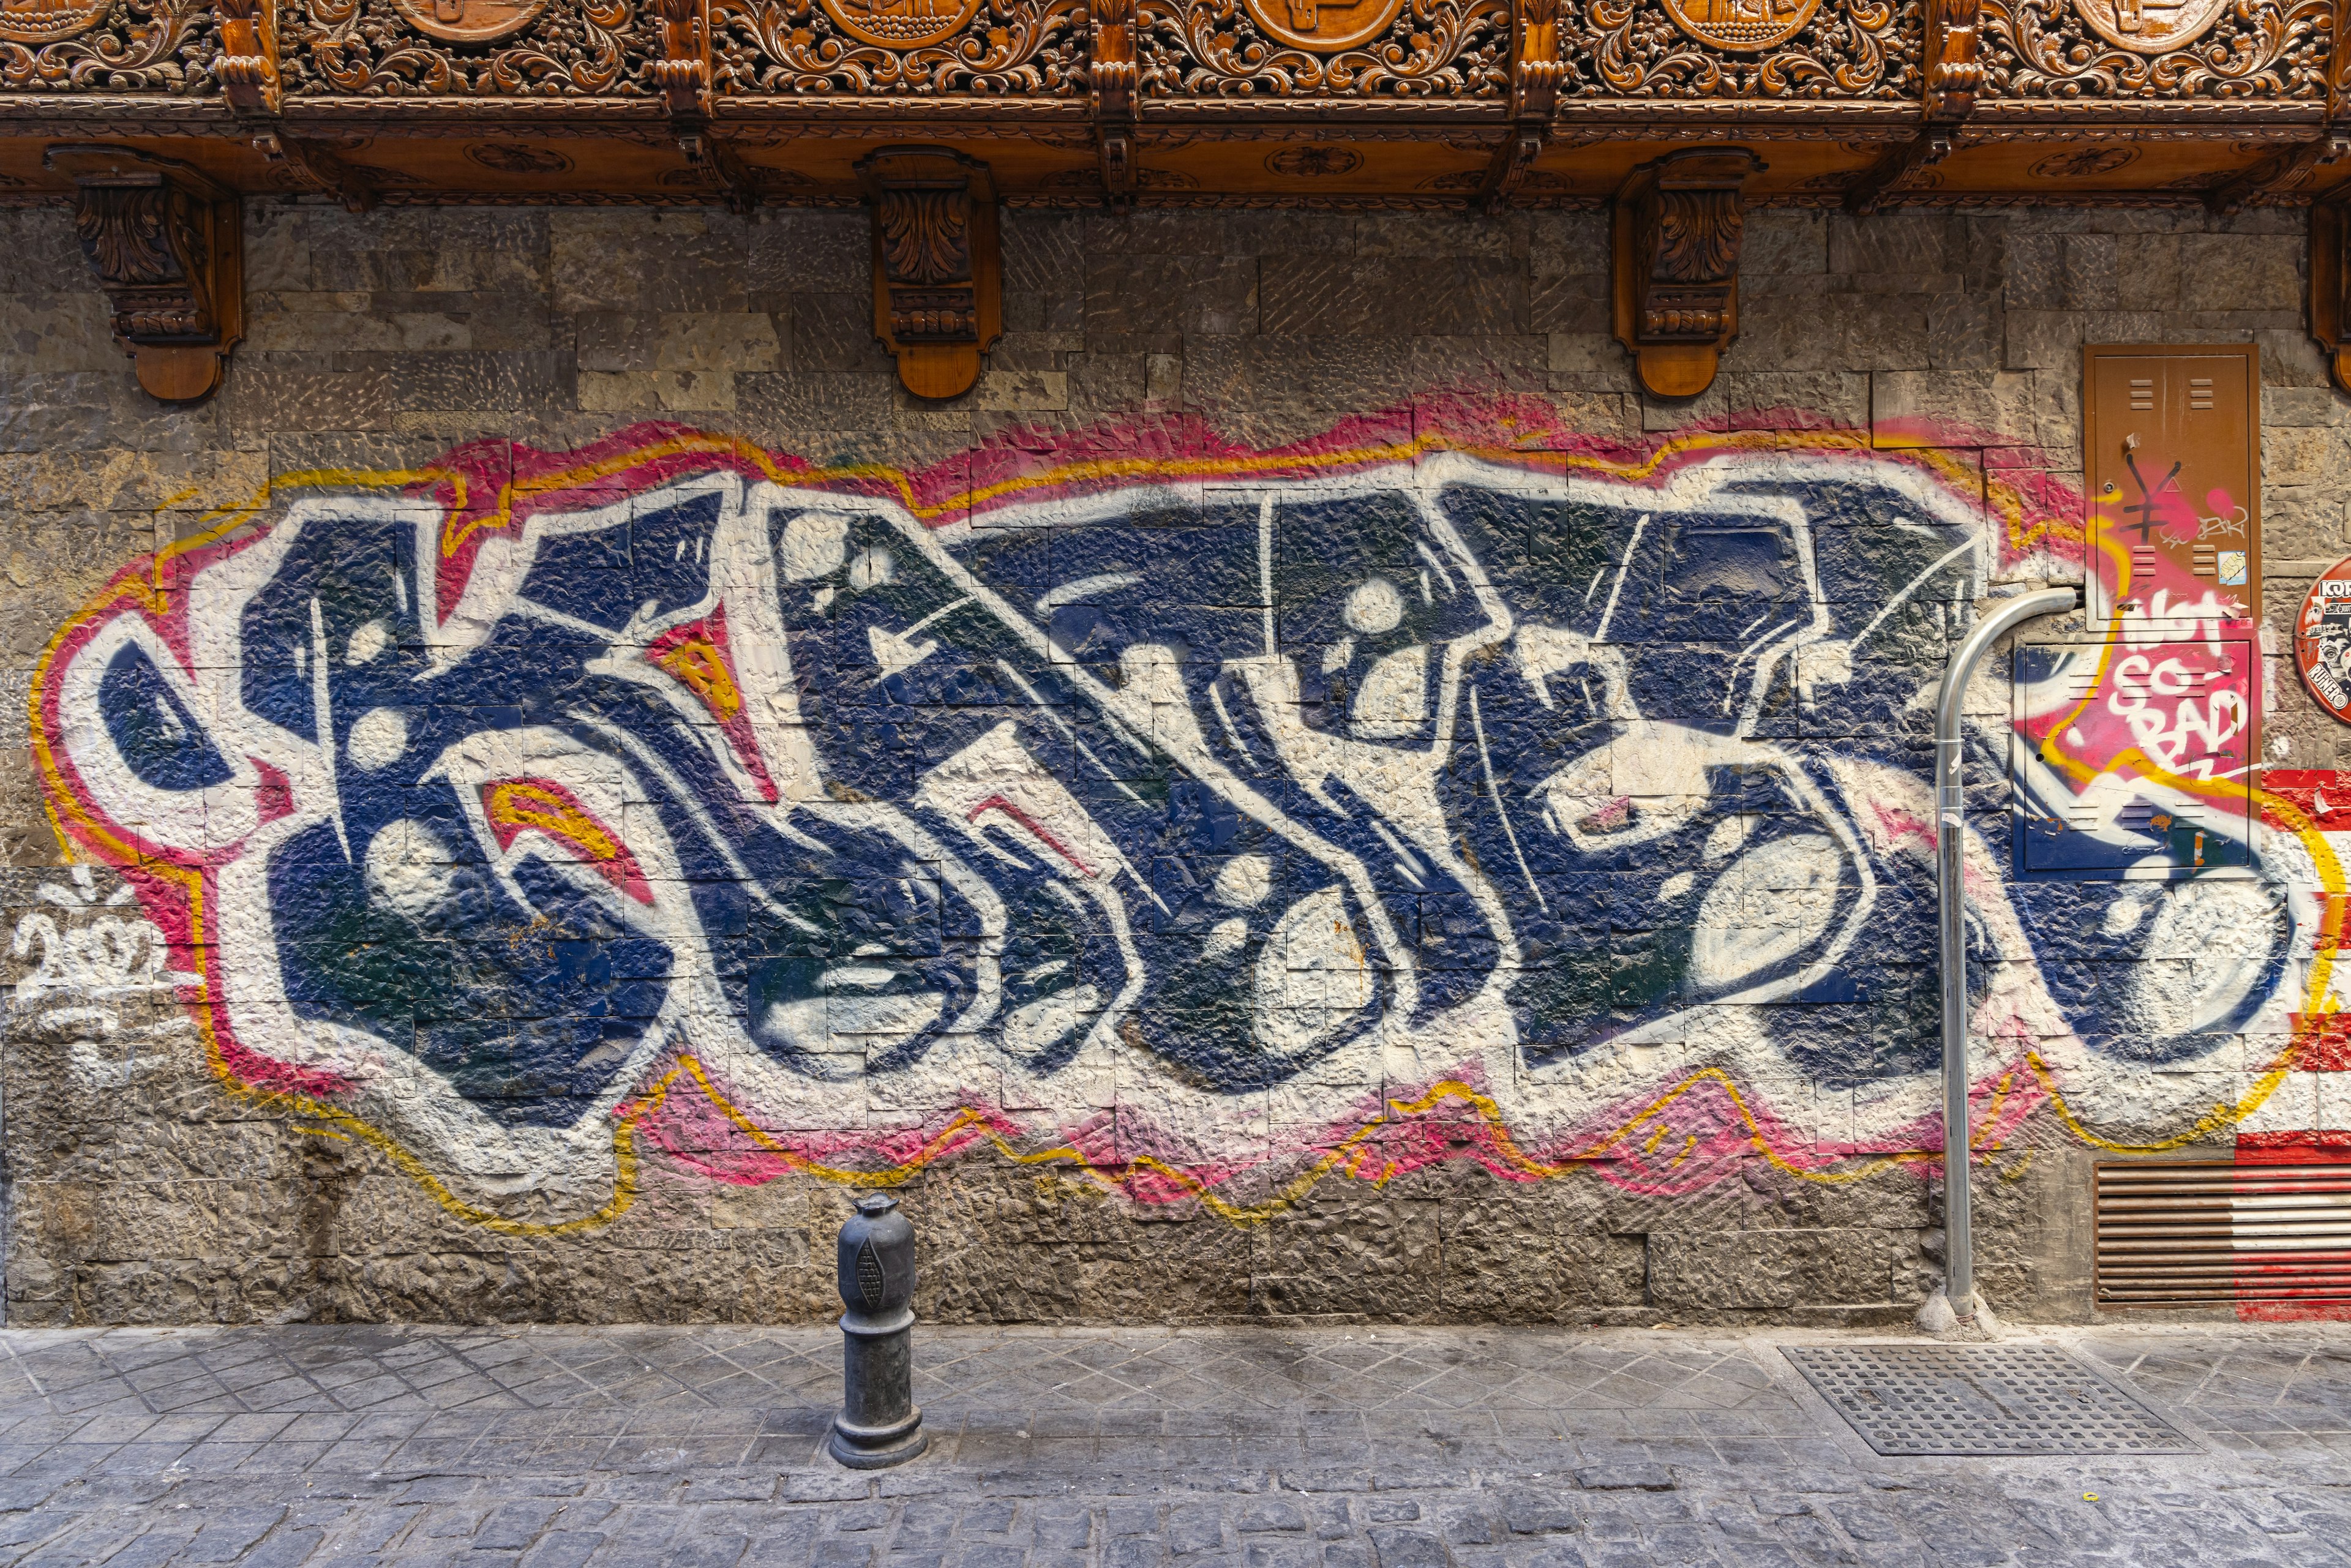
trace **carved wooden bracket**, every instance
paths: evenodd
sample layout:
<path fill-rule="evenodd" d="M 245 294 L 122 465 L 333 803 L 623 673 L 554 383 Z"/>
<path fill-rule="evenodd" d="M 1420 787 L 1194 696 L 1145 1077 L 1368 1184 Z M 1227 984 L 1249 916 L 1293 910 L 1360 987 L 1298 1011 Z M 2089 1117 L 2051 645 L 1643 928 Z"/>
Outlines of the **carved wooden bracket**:
<path fill-rule="evenodd" d="M 2351 137 L 2334 130 L 2312 141 L 2294 144 L 2273 152 L 2213 188 L 2207 196 L 2207 206 L 2217 215 L 2232 216 L 2258 199 L 2275 197 L 2323 183 L 2323 172 L 2351 155 Z"/>
<path fill-rule="evenodd" d="M 2351 392 L 2351 298 L 2346 298 L 2346 287 L 2351 285 L 2351 256 L 2346 256 L 2346 246 L 2351 245 L 2351 212 L 2342 201 L 2325 201 L 2313 205 L 2309 218 L 2308 321 L 2311 336 L 2328 352 L 2332 379 L 2338 388 Z"/>
<path fill-rule="evenodd" d="M 1846 210 L 1856 214 L 1870 214 L 1896 203 L 1903 193 L 1915 187 L 1923 172 L 1949 156 L 1957 146 L 1959 128 L 1972 113 L 1976 95 L 1984 82 L 1984 69 L 1979 59 L 1982 0 L 1927 0 L 1925 57 L 1928 62 L 1923 94 L 1924 129 L 1910 141 L 1891 150 L 1848 187 L 1844 200 Z"/>
<path fill-rule="evenodd" d="M 1654 395 L 1685 397 L 1703 392 L 1715 377 L 1720 353 L 1737 334 L 1737 267 L 1743 233 L 1743 182 L 1766 166 L 1745 148 L 1695 150 L 1676 153 L 1636 170 L 1615 198 L 1614 212 L 1614 324 L 1616 336 L 1635 356 L 1641 384 Z"/>
<path fill-rule="evenodd" d="M 214 65 L 214 72 L 233 111 L 241 117 L 277 115 L 282 99 L 274 0 L 217 0 L 216 7 L 222 51 Z"/>
<path fill-rule="evenodd" d="M 1925 58 L 1928 61 L 1925 87 L 1925 113 L 1930 123 L 1950 125 L 1970 117 L 1976 94 L 1984 81 L 1984 69 L 1979 60 L 1981 0 L 1928 0 L 1926 19 Z"/>
<path fill-rule="evenodd" d="M 107 145 L 59 145 L 48 149 L 45 164 L 75 179 L 75 232 L 110 302 L 115 340 L 134 360 L 138 381 L 152 396 L 172 403 L 199 401 L 217 388 L 229 355 L 244 330 L 241 212 L 237 197 L 189 163 L 122 147 Z"/>
<path fill-rule="evenodd" d="M 995 187 L 987 166 L 940 147 L 893 147 L 876 150 L 857 164 L 872 208 L 875 333 L 896 357 L 901 382 L 916 396 L 938 399 L 958 396 L 975 384 L 982 354 L 1000 335 L 1000 260 Z"/>
<path fill-rule="evenodd" d="M 659 25 L 661 55 L 650 63 L 652 83 L 662 95 L 673 120 L 706 120 L 710 112 L 713 73 L 708 20 L 705 0 L 654 0 L 651 9 Z"/>
<path fill-rule="evenodd" d="M 747 215 L 759 204 L 759 191 L 755 175 L 712 131 L 715 74 L 707 0 L 653 0 L 649 10 L 658 22 L 660 53 L 650 64 L 651 80 L 662 96 L 670 117 L 672 134 L 705 188 L 723 196 L 731 209 Z"/>
<path fill-rule="evenodd" d="M 1848 187 L 1843 201 L 1847 212 L 1865 216 L 1896 204 L 1923 172 L 1948 158 L 1956 146 L 1956 127 L 1931 125 L 1924 131 L 1884 156 Z"/>
<path fill-rule="evenodd" d="M 1139 68 L 1136 51 L 1135 0 L 1097 0 L 1092 6 L 1092 52 L 1089 68 L 1092 82 L 1091 107 L 1096 128 L 1100 172 L 1113 208 L 1123 210 L 1132 203 L 1139 183 L 1134 159 Z"/>
<path fill-rule="evenodd" d="M 1493 156 L 1479 195 L 1479 206 L 1490 211 L 1508 207 L 1548 141 L 1563 70 L 1559 46 L 1559 0 L 1516 0 L 1512 40 L 1510 101 L 1512 128 Z"/>

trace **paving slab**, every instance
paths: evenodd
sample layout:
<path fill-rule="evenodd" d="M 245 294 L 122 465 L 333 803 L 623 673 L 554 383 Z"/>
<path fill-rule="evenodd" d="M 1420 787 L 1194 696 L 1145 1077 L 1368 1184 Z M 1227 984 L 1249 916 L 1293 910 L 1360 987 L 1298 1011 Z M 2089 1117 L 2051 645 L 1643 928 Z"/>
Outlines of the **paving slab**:
<path fill-rule="evenodd" d="M 1889 1343 L 1886 1334 L 1466 1329 L 918 1329 L 917 1390 L 933 1445 L 922 1460 L 878 1474 L 841 1470 L 820 1449 L 838 1385 L 840 1338 L 830 1327 L 321 1327 L 0 1332 L 0 1563 L 620 1565 L 784 1564 L 791 1568 L 1613 1568 L 1618 1564 L 2351 1564 L 2351 1325 L 2177 1327 L 2116 1325 L 2011 1335 L 2078 1358 L 2189 1437 L 2183 1454 L 1979 1458 L 1881 1457 L 1793 1369 L 1785 1347 Z"/>

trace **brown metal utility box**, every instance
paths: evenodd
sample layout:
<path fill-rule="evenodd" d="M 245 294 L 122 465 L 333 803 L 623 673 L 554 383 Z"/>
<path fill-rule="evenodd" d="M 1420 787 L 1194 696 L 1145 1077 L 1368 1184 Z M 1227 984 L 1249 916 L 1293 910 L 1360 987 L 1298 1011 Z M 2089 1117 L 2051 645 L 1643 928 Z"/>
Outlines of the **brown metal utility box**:
<path fill-rule="evenodd" d="M 2243 343 L 2206 346 L 2088 346 L 2085 351 L 2084 409 L 2088 605 L 2094 621 L 2112 621 L 2118 613 L 2160 622 L 2255 619 L 2261 603 L 2258 349 Z"/>

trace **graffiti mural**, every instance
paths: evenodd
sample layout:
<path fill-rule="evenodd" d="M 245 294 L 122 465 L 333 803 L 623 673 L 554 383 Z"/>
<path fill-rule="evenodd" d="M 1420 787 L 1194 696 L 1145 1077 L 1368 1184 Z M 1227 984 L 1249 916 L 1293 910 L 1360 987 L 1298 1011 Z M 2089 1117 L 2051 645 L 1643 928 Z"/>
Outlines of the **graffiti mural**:
<path fill-rule="evenodd" d="M 185 546 L 132 564 L 53 642 L 34 693 L 36 748 L 60 835 L 135 887 L 219 1073 L 377 1144 L 453 1209 L 501 1228 L 582 1228 L 625 1207 L 648 1158 L 731 1183 L 797 1170 L 882 1183 L 968 1148 L 1086 1170 L 1141 1202 L 1197 1201 L 1237 1219 L 1269 1214 L 1322 1178 L 1372 1180 L 1451 1157 L 1525 1180 L 1585 1167 L 1644 1191 L 1702 1187 L 1758 1154 L 1798 1176 L 1833 1181 L 1939 1159 L 1928 702 L 1987 584 L 2080 574 L 2081 538 L 2060 507 L 1909 455 L 1715 434 L 1617 450 L 1484 406 L 1258 454 L 1187 426 L 1110 434 L 1048 457 L 1006 444 L 920 475 L 812 465 L 691 431 L 650 426 L 569 455 L 482 442 L 416 473 L 291 475 Z M 2256 831 L 2248 748 L 2261 674 L 2241 622 L 2150 632 L 2026 659 L 2017 695 L 1987 686 L 1971 741 L 1985 785 L 1969 865 L 1986 1140 L 2053 1102 L 2069 1126 L 2185 1137 L 2259 1108 L 2247 1041 L 2289 1055 L 2298 1018 L 2325 1010 L 2338 880 L 2322 834 Z M 2044 840 L 2101 869 L 2095 880 L 2038 878 L 2029 847 Z"/>

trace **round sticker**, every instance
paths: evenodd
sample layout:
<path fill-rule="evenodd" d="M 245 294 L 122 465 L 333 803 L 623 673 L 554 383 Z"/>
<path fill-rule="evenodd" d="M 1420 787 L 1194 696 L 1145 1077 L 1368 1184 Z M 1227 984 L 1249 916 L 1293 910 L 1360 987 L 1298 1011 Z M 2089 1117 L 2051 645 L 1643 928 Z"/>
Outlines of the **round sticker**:
<path fill-rule="evenodd" d="M 2337 719 L 2351 724 L 2351 557 L 2335 564 L 2313 584 L 2304 599 L 2295 627 L 2294 655 L 2304 685 L 2320 704 Z"/>

